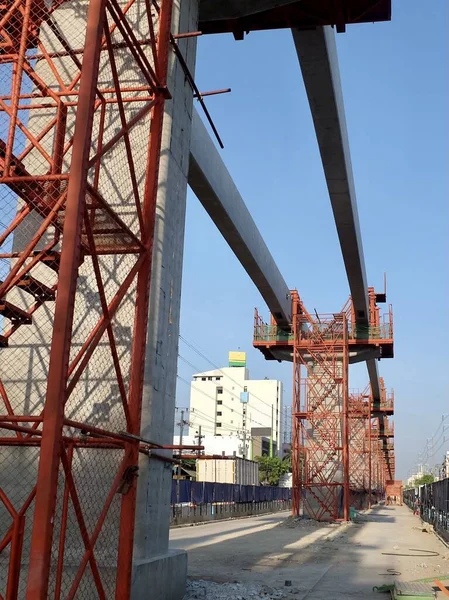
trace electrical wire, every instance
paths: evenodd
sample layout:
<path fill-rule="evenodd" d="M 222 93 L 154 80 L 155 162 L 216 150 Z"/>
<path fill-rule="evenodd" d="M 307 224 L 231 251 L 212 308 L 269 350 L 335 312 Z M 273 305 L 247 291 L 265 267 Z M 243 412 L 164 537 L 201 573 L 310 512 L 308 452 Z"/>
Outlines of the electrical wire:
<path fill-rule="evenodd" d="M 443 413 L 441 421 L 436 430 L 430 439 L 432 442 L 431 447 L 432 451 L 430 454 L 429 440 L 427 440 L 418 456 L 416 463 L 417 465 L 421 464 L 425 464 L 437 454 L 448 440 L 444 437 L 445 429 L 444 427 L 447 422 L 449 418 L 449 415 L 444 415 Z M 443 439 L 440 445 L 437 448 L 436 445 L 443 436 Z"/>
<path fill-rule="evenodd" d="M 202 358 L 217 370 L 230 379 L 235 383 L 240 386 L 242 385 L 235 380 L 227 373 L 226 373 L 205 355 L 197 348 L 190 342 L 180 334 L 178 338 L 182 341 L 190 348 Z M 271 405 L 266 402 L 252 392 L 252 396 L 253 396 L 262 403 L 266 405 L 271 409 Z"/>
<path fill-rule="evenodd" d="M 178 353 L 178 357 L 184 362 L 190 366 L 197 371 L 201 373 L 201 369 L 189 361 L 179 354 Z M 251 410 L 256 411 L 265 416 L 271 419 L 272 415 L 264 412 L 254 406 L 251 406 Z M 219 386 L 224 388 L 222 389 L 232 395 L 235 395 L 235 392 L 234 392 L 228 388 L 224 387 L 224 385 Z M 231 380 L 235 382 L 240 388 L 241 387 L 240 383 L 236 382 L 231 377 Z M 257 400 L 257 396 L 255 396 L 252 392 L 251 395 L 255 397 Z M 224 374 L 225 377 L 227 377 L 227 374 Z M 265 403 L 266 404 L 271 407 L 272 406 Z M 194 388 L 197 389 L 199 388 Z"/>
<path fill-rule="evenodd" d="M 230 376 L 229 373 L 226 373 L 197 348 L 183 336 L 180 333 L 179 339 L 197 354 L 212 366 L 217 371 L 240 387 L 243 385 Z M 273 419 L 273 414 L 267 414 L 255 406 L 251 406 L 251 414 L 247 415 L 248 420 L 263 427 L 266 426 L 253 418 L 253 411 L 256 411 L 270 419 Z M 194 369 L 199 373 L 203 372 L 202 370 L 178 353 L 178 357 L 184 362 Z M 274 406 L 266 402 L 251 391 L 251 396 L 267 406 L 272 410 Z M 195 389 L 210 399 L 215 403 L 216 398 L 196 387 Z M 222 401 L 222 406 L 227 408 L 233 410 L 231 406 Z M 186 381 L 185 379 L 178 375 L 179 379 L 190 386 L 192 384 Z M 224 391 L 233 394 L 233 392 L 223 386 L 222 385 Z M 232 425 L 228 424 L 230 426 L 223 428 L 229 431 Z M 279 417 L 277 413 L 276 420 L 278 423 Z M 235 432 L 240 430 L 234 426 Z M 251 437 L 246 439 L 255 439 L 252 435 Z M 211 420 L 215 424 L 215 421 Z"/>
<path fill-rule="evenodd" d="M 239 432 L 241 429 L 231 424 L 221 421 L 223 426 L 223 424 L 228 426 L 222 428 L 228 431 L 234 431 Z M 215 425 L 215 420 L 201 411 L 195 409 L 191 411 L 195 414 L 199 414 L 204 415 L 204 419 L 205 418 Z M 205 396 L 215 402 L 215 398 L 203 390 L 196 390 Z M 183 382 L 190 387 L 190 382 L 178 375 L 177 377 Z M 257 424 L 264 425 L 250 417 L 248 417 L 249 420 Z M 222 405 L 231 409 L 231 406 L 227 404 Z M 250 436 L 252 440 L 257 439 L 253 436 Z"/>

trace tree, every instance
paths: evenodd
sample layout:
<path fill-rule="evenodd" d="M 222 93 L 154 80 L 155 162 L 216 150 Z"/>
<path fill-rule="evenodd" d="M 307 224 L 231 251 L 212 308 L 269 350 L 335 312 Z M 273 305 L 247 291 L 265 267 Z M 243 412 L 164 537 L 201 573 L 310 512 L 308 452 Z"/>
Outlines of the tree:
<path fill-rule="evenodd" d="M 434 476 L 431 474 L 425 474 L 420 477 L 416 479 L 415 480 L 414 482 L 415 486 L 425 485 L 426 484 L 430 484 L 434 482 Z"/>
<path fill-rule="evenodd" d="M 291 467 L 291 464 L 289 460 L 284 461 L 277 457 L 264 456 L 255 457 L 255 461 L 259 463 L 259 479 L 260 483 L 264 483 L 273 486 L 277 486 L 282 475 L 290 471 Z"/>

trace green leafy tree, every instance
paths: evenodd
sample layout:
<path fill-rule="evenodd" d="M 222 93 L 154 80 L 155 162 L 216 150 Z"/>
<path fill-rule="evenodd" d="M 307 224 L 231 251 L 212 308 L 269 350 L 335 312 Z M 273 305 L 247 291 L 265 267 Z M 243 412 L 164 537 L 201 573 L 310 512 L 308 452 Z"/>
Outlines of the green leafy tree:
<path fill-rule="evenodd" d="M 270 457 L 265 455 L 256 457 L 253 459 L 259 463 L 259 481 L 263 484 L 268 484 L 272 486 L 277 486 L 282 475 L 290 471 L 291 469 L 291 461 L 287 460 L 282 460 L 278 457 Z"/>
<path fill-rule="evenodd" d="M 292 470 L 292 459 L 291 452 L 288 452 L 284 457 L 282 461 L 286 467 L 287 469 L 286 473 L 287 472 L 291 472 Z"/>
<path fill-rule="evenodd" d="M 430 484 L 434 482 L 434 476 L 431 474 L 425 474 L 415 480 L 414 484 L 417 486 L 421 485 Z"/>

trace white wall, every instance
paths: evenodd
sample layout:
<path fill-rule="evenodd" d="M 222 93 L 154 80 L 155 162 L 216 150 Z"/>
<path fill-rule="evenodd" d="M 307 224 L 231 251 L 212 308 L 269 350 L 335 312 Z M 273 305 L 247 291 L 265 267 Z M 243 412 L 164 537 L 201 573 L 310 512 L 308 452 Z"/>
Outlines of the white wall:
<path fill-rule="evenodd" d="M 191 386 L 189 420 L 193 429 L 197 430 L 200 424 L 202 428 L 202 434 L 223 437 L 239 437 L 243 449 L 243 441 L 246 434 L 247 457 L 250 457 L 250 439 L 251 429 L 260 427 L 271 428 L 273 418 L 274 433 L 273 439 L 277 446 L 279 452 L 282 441 L 282 421 L 281 417 L 283 388 L 282 382 L 275 380 L 250 380 L 249 371 L 244 367 L 227 367 L 219 370 L 213 370 L 195 374 Z M 244 391 L 249 391 L 249 401 L 246 405 L 240 401 L 240 393 Z M 219 453 L 226 449 L 223 443 Z M 238 456 L 243 456 L 243 452 L 239 452 Z M 246 418 L 243 412 L 246 408 Z"/>

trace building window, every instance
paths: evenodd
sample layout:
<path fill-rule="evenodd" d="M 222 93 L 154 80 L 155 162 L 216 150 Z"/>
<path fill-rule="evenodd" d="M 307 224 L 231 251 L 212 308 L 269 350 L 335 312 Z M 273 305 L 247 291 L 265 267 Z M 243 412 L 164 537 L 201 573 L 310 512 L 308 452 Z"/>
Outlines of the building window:
<path fill-rule="evenodd" d="M 247 386 L 244 386 L 244 390 L 242 391 L 247 392 L 248 391 L 247 388 Z"/>
<path fill-rule="evenodd" d="M 201 379 L 202 381 L 206 381 L 206 377 L 202 377 Z"/>
<path fill-rule="evenodd" d="M 216 415 L 217 413 L 217 416 L 222 416 L 222 412 L 221 411 L 217 411 Z"/>
<path fill-rule="evenodd" d="M 230 423 L 233 424 L 233 420 L 231 420 Z"/>
<path fill-rule="evenodd" d="M 218 375 L 215 379 L 217 380 L 215 381 L 220 381 L 221 379 L 220 375 L 219 377 Z"/>
<path fill-rule="evenodd" d="M 208 380 L 211 381 L 212 381 L 212 377 L 208 377 Z"/>
<path fill-rule="evenodd" d="M 217 422 L 216 425 L 217 428 L 222 426 L 221 422 Z"/>
<path fill-rule="evenodd" d="M 219 386 L 221 387 L 217 387 L 217 394 L 223 394 L 223 387 Z"/>
<path fill-rule="evenodd" d="M 223 403 L 223 401 L 222 400 L 218 400 L 217 403 L 217 405 L 222 405 Z"/>

